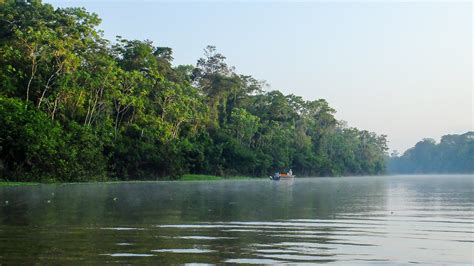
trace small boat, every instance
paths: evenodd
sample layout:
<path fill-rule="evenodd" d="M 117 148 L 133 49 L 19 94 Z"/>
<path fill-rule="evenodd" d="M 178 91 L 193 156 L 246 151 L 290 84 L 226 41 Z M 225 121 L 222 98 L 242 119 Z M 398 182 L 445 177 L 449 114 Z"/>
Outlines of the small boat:
<path fill-rule="evenodd" d="M 278 172 L 276 173 L 272 176 L 270 176 L 270 179 L 273 180 L 277 181 L 281 179 L 287 179 L 296 177 L 296 175 L 293 175 L 291 168 L 287 173 L 283 172 Z"/>
<path fill-rule="evenodd" d="M 279 181 L 280 180 L 280 176 L 278 175 L 273 175 L 275 176 L 270 176 L 270 180 Z"/>

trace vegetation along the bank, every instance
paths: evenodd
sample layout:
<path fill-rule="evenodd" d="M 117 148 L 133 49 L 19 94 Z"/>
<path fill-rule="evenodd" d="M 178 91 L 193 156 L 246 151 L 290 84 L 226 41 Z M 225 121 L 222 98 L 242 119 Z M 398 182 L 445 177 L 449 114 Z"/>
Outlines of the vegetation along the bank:
<path fill-rule="evenodd" d="M 74 182 L 81 181 L 158 179 L 167 177 L 178 178 L 184 174 L 199 174 L 223 176 L 264 176 L 290 166 L 299 176 L 307 175 L 316 176 L 379 174 L 384 172 L 387 148 L 385 136 L 354 128 L 348 128 L 334 117 L 335 111 L 324 99 L 308 101 L 294 95 L 285 95 L 278 91 L 265 91 L 265 84 L 247 75 L 237 74 L 213 45 L 206 48 L 203 57 L 194 65 L 173 65 L 172 49 L 156 46 L 150 41 L 128 40 L 119 37 L 113 42 L 107 41 L 97 29 L 101 19 L 81 8 L 57 8 L 39 1 L 0 1 L 0 176 L 9 181 L 37 181 Z"/>
<path fill-rule="evenodd" d="M 474 132 L 468 132 L 458 135 L 446 135 L 442 137 L 440 143 L 437 144 L 435 140 L 427 138 L 419 142 L 413 147 L 409 149 L 402 155 L 392 154 L 388 165 L 390 173 L 474 173 Z"/>

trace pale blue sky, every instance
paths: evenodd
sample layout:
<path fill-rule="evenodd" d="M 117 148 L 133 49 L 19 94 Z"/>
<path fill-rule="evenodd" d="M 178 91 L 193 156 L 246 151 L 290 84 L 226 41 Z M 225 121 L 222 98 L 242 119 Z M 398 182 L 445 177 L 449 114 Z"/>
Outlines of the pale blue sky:
<path fill-rule="evenodd" d="M 307 99 L 325 98 L 338 111 L 337 118 L 347 121 L 349 125 L 389 135 L 389 147 L 402 152 L 426 136 L 437 139 L 444 134 L 465 132 L 473 129 L 474 120 L 472 75 L 473 47 L 473 8 L 471 2 L 445 3 L 418 2 L 414 3 L 369 1 L 365 2 L 301 2 L 297 3 L 281 2 L 197 2 L 123 1 L 51 1 L 45 1 L 57 6 L 83 6 L 89 11 L 97 13 L 103 20 L 101 27 L 105 33 L 105 37 L 112 40 L 118 35 L 131 39 L 150 39 L 158 46 L 168 46 L 174 49 L 175 64 L 194 64 L 201 55 L 204 47 L 209 44 L 215 45 L 228 59 L 228 63 L 235 66 L 239 73 L 254 75 L 256 79 L 266 80 L 272 88 L 302 96 Z"/>

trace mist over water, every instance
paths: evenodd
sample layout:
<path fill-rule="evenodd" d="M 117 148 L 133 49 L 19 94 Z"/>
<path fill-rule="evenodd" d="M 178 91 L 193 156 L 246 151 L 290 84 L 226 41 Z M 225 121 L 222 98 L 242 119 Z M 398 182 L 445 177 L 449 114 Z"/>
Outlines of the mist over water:
<path fill-rule="evenodd" d="M 103 184 L 45 185 L 26 187 L 0 187 L 0 263 L 12 264 L 53 263 L 102 263 L 111 262 L 141 264 L 146 263 L 174 264 L 191 263 L 335 263 L 374 263 L 472 264 L 474 243 L 474 175 L 349 177 L 339 178 L 299 178 L 277 182 L 266 180 L 250 180 L 207 182 L 159 182 Z"/>

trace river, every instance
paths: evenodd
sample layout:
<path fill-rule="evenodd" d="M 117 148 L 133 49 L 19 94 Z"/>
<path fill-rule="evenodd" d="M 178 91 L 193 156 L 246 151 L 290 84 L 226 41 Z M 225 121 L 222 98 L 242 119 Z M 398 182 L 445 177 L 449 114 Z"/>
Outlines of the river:
<path fill-rule="evenodd" d="M 267 264 L 279 263 L 380 264 L 474 264 L 474 175 L 433 175 L 429 176 L 398 176 L 319 178 L 297 178 L 290 180 L 273 181 L 260 179 L 250 180 L 230 180 L 206 182 L 161 182 L 76 184 L 11 187 L 0 187 L 0 264 L 31 264 L 35 263 L 68 264 L 96 264 L 109 263 L 132 264 L 218 264 L 226 263 Z"/>

